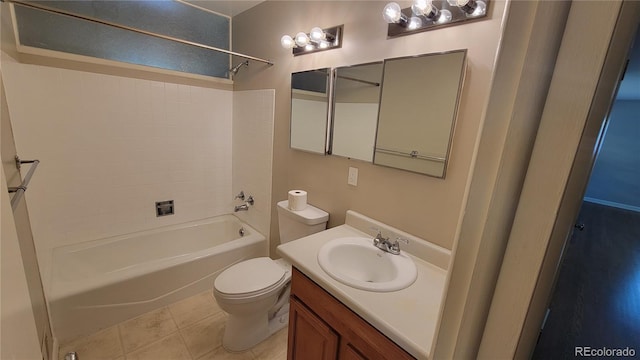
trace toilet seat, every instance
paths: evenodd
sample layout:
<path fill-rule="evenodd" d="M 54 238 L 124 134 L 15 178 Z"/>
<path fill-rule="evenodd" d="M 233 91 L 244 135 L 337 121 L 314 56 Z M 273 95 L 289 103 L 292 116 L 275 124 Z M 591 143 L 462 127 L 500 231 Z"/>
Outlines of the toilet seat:
<path fill-rule="evenodd" d="M 227 299 L 247 300 L 269 295 L 273 291 L 282 287 L 290 279 L 290 272 L 288 272 L 281 266 L 268 257 L 260 257 L 243 261 L 232 266 L 223 271 L 216 279 L 214 283 L 214 288 L 218 295 Z"/>

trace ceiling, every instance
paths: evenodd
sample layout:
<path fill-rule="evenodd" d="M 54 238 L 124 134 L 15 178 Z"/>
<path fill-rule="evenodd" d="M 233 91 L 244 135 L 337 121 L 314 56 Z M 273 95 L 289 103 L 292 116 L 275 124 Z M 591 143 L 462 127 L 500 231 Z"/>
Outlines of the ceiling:
<path fill-rule="evenodd" d="M 185 1 L 197 6 L 208 9 L 227 16 L 232 17 L 239 14 L 244 11 L 255 6 L 264 1 L 265 0 L 187 0 Z"/>

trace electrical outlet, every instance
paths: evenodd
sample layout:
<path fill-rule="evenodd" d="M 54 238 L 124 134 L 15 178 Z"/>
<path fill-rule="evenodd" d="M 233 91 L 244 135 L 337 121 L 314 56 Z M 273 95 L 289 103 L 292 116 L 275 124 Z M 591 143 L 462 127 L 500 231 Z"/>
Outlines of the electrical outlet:
<path fill-rule="evenodd" d="M 358 168 L 350 167 L 349 166 L 348 179 L 348 185 L 357 186 L 358 176 Z"/>

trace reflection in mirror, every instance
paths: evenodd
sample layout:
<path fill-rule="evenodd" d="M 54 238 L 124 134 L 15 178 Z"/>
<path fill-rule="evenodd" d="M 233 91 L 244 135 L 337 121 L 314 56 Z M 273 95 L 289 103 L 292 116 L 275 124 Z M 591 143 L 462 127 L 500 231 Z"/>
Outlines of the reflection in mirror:
<path fill-rule="evenodd" d="M 444 178 L 450 149 L 460 93 L 464 76 L 466 49 L 451 52 L 385 60 L 384 67 L 377 133 L 374 156 L 374 164 L 398 168 L 437 177 Z"/>
<path fill-rule="evenodd" d="M 372 162 L 373 154 L 378 112 L 378 105 L 380 97 L 380 84 L 382 77 L 382 62 L 378 62 L 334 69 L 333 105 L 332 138 L 331 154 Z"/>
<path fill-rule="evenodd" d="M 324 154 L 326 149 L 328 110 L 329 68 L 293 73 L 291 83 L 292 92 L 291 97 L 291 119 L 290 148 Z"/>

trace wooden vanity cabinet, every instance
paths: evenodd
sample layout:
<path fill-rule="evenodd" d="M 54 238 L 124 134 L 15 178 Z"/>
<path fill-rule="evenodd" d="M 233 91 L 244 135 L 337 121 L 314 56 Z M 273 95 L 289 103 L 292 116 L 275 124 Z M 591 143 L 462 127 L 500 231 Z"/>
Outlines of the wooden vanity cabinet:
<path fill-rule="evenodd" d="M 339 359 L 343 360 L 370 359 L 414 359 L 412 356 L 307 277 L 294 267 L 292 275 L 292 283 L 288 337 L 288 348 L 287 359 L 292 360 L 328 360 Z"/>

